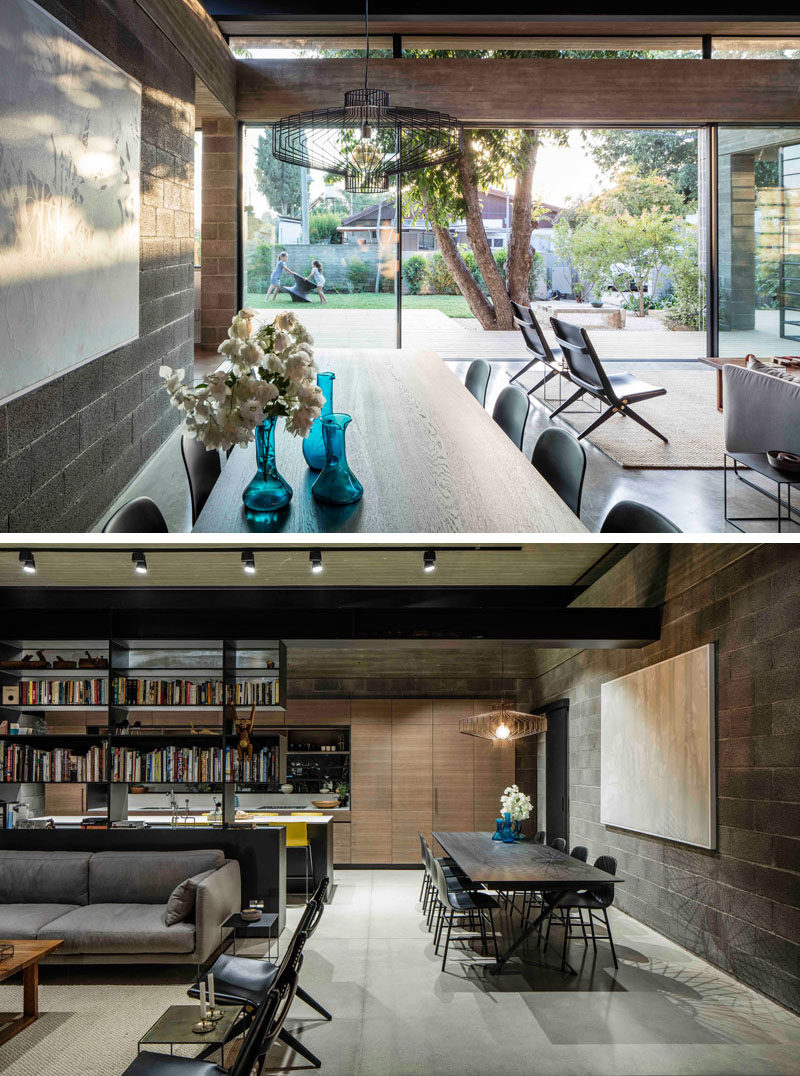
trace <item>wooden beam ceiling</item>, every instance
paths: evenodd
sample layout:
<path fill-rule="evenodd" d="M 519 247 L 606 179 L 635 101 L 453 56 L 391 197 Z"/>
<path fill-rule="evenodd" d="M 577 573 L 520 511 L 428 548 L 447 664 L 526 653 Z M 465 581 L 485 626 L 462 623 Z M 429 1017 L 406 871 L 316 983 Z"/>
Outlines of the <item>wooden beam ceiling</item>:
<path fill-rule="evenodd" d="M 719 60 L 705 63 L 697 60 L 490 60 L 470 59 L 436 60 L 373 59 L 370 65 L 370 84 L 388 91 L 396 103 L 454 114 L 470 125 L 547 126 L 646 126 L 691 125 L 706 123 L 800 123 L 800 60 Z M 344 92 L 363 81 L 363 61 L 356 59 L 238 61 L 238 117 L 250 122 L 272 122 L 281 116 L 315 108 L 341 107 Z"/>
<path fill-rule="evenodd" d="M 236 110 L 236 83 L 235 62 L 228 46 L 214 19 L 209 15 L 199 0 L 135 0 L 135 2 L 165 34 L 187 61 L 228 115 L 233 116 Z"/>

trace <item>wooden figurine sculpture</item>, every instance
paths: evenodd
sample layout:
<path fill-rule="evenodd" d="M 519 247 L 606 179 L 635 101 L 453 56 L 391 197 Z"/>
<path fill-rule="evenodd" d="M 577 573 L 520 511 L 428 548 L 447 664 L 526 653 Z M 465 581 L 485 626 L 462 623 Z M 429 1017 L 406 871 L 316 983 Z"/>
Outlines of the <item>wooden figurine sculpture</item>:
<path fill-rule="evenodd" d="M 252 761 L 253 753 L 253 745 L 251 737 L 254 728 L 256 705 L 254 701 L 248 718 L 240 718 L 237 713 L 235 720 L 235 731 L 238 737 L 237 751 L 240 764 L 244 761 L 245 755 L 249 761 Z"/>

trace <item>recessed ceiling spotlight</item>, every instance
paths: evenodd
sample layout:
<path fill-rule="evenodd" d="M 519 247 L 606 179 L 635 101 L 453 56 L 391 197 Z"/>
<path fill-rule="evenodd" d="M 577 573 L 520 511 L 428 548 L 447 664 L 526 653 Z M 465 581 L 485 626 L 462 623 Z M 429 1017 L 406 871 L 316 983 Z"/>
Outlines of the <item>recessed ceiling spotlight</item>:
<path fill-rule="evenodd" d="M 140 551 L 136 551 L 132 553 L 132 562 L 136 573 L 143 575 L 147 574 L 147 564 L 144 552 Z"/>
<path fill-rule="evenodd" d="M 322 552 L 318 549 L 312 549 L 309 554 L 309 559 L 311 567 L 311 572 L 314 574 L 320 574 L 323 570 Z"/>
<path fill-rule="evenodd" d="M 36 574 L 36 566 L 33 553 L 29 550 L 21 550 L 19 556 L 19 560 L 22 567 L 23 571 L 29 574 Z"/>
<path fill-rule="evenodd" d="M 251 575 L 256 573 L 256 568 L 254 554 L 251 550 L 246 550 L 242 552 L 241 557 L 242 565 L 244 572 Z"/>
<path fill-rule="evenodd" d="M 428 573 L 435 571 L 436 565 L 436 554 L 434 550 L 428 550 L 424 552 L 423 561 L 423 567 L 425 572 Z"/>

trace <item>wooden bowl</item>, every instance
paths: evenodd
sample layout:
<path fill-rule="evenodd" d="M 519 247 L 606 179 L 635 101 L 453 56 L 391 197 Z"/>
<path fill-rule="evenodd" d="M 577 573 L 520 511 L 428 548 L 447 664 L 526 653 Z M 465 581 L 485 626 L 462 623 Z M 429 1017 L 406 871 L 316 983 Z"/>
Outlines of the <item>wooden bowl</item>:
<path fill-rule="evenodd" d="M 327 799 L 325 800 L 312 800 L 312 805 L 317 808 L 330 810 L 339 806 L 339 799 Z"/>

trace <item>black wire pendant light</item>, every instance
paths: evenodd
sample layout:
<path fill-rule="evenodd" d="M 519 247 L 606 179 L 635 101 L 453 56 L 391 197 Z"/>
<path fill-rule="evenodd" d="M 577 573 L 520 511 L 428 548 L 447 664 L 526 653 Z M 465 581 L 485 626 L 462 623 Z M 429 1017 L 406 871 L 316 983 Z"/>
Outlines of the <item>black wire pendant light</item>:
<path fill-rule="evenodd" d="M 367 1 L 365 5 L 366 54 L 364 87 L 346 91 L 342 108 L 313 110 L 283 117 L 273 125 L 273 155 L 280 161 L 344 176 L 346 191 L 356 193 L 381 193 L 389 188 L 389 177 L 451 162 L 459 156 L 463 147 L 463 128 L 461 122 L 452 116 L 434 111 L 391 105 L 388 92 L 369 87 L 369 18 Z"/>

